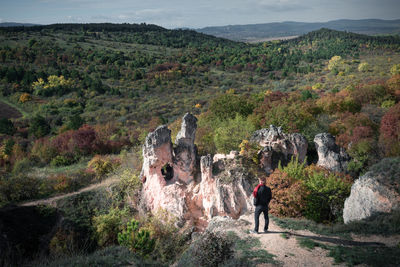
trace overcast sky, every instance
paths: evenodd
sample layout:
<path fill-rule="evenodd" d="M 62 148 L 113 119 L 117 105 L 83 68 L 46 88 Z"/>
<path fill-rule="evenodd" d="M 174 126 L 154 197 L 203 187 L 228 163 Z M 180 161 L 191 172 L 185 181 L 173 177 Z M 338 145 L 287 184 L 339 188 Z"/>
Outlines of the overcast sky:
<path fill-rule="evenodd" d="M 168 28 L 184 27 L 197 28 L 208 26 L 214 26 L 276 22 L 287 21 L 318 22 L 324 22 L 337 19 L 363 19 L 367 18 L 400 19 L 400 0 L 0 0 L 0 22 L 19 22 L 44 24 L 59 23 L 87 23 L 94 22 L 133 23 L 147 23 L 156 24 Z"/>

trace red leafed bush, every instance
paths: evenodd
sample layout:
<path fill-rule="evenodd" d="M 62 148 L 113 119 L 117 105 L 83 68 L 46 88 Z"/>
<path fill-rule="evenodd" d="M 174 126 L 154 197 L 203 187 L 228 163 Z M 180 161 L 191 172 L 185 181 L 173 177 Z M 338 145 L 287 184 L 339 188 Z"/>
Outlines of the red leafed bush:
<path fill-rule="evenodd" d="M 387 156 L 400 156 L 400 103 L 397 103 L 396 105 L 389 109 L 387 113 L 383 117 L 381 121 L 380 128 L 380 142 L 384 149 L 384 154 Z"/>
<path fill-rule="evenodd" d="M 70 130 L 61 134 L 57 136 L 52 140 L 52 144 L 55 149 L 57 149 L 58 153 L 62 155 L 73 155 L 77 154 L 82 155 L 88 155 L 93 153 L 96 149 L 96 132 L 90 125 L 85 125 L 77 130 Z"/>
<path fill-rule="evenodd" d="M 358 113 L 354 114 L 350 113 L 342 113 L 339 118 L 330 125 L 330 131 L 332 134 L 337 136 L 336 141 L 339 145 L 343 147 L 347 147 L 351 143 L 356 143 L 364 139 L 373 139 L 375 135 L 376 131 L 375 130 L 377 127 L 374 122 L 372 122 L 366 114 L 362 113 Z"/>
<path fill-rule="evenodd" d="M 266 185 L 270 187 L 273 195 L 272 199 L 269 206 L 270 210 L 270 213 L 276 216 L 293 217 L 301 217 L 303 212 L 306 207 L 306 200 L 309 193 L 303 182 L 290 177 L 285 173 L 277 169 L 267 178 Z"/>

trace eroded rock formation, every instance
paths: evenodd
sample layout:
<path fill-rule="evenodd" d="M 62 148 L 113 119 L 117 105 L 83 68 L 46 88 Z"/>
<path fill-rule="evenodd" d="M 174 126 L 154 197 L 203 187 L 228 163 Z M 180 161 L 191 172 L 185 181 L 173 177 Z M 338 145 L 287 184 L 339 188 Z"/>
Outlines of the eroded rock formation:
<path fill-rule="evenodd" d="M 211 161 L 211 155 L 201 157 L 201 181 L 199 184 L 199 189 L 193 197 L 204 208 L 204 215 L 206 219 L 210 219 L 215 216 L 220 215 L 222 216 L 227 215 L 233 218 L 237 218 L 246 212 L 254 209 L 251 201 L 252 183 L 256 182 L 255 177 L 245 168 L 241 158 L 239 158 L 237 152 L 232 152 L 228 155 L 215 157 Z"/>
<path fill-rule="evenodd" d="M 260 162 L 261 166 L 267 174 L 271 173 L 274 169 L 278 167 L 280 161 L 282 165 L 286 165 L 290 161 L 293 156 L 298 158 L 299 162 L 303 162 L 306 156 L 308 145 L 306 138 L 302 135 L 298 133 L 290 134 L 283 133 L 281 127 L 275 127 L 274 125 L 270 125 L 269 129 L 262 129 L 255 132 L 250 139 L 249 141 L 257 144 L 262 147 L 262 149 L 259 154 Z"/>
<path fill-rule="evenodd" d="M 331 134 L 327 133 L 321 133 L 316 135 L 314 139 L 318 155 L 318 161 L 317 165 L 323 167 L 332 171 L 343 172 L 347 171 L 347 165 L 350 160 L 349 156 L 344 149 L 336 145 L 335 139 Z"/>
<path fill-rule="evenodd" d="M 167 126 L 161 126 L 147 136 L 143 149 L 143 165 L 141 175 L 143 186 L 141 200 L 141 206 L 150 211 L 155 212 L 160 209 L 166 210 L 177 217 L 180 222 L 191 221 L 195 223 L 204 222 L 216 215 L 225 215 L 236 218 L 245 212 L 253 209 L 251 200 L 252 184 L 254 180 L 242 165 L 237 152 L 229 155 L 217 155 L 213 158 L 209 155 L 198 158 L 197 149 L 194 143 L 197 119 L 192 115 L 188 113 L 183 118 L 181 129 L 176 138 L 174 148 L 171 141 L 171 133 Z"/>
<path fill-rule="evenodd" d="M 400 189 L 399 191 L 400 178 L 398 175 L 400 172 L 400 158 L 394 159 L 387 158 L 380 163 L 372 167 L 372 171 L 370 171 L 356 180 L 351 189 L 351 194 L 345 201 L 343 213 L 343 218 L 345 223 L 364 219 L 378 213 L 389 213 L 395 210 L 400 210 Z"/>
<path fill-rule="evenodd" d="M 143 163 L 141 177 L 143 184 L 142 196 L 141 200 L 147 209 L 155 211 L 161 208 L 166 210 L 171 213 L 176 214 L 181 218 L 187 209 L 187 206 L 185 202 L 185 186 L 180 182 L 175 174 L 174 169 L 173 147 L 171 141 L 171 131 L 164 125 L 159 127 L 153 132 L 149 133 L 143 146 Z"/>
<path fill-rule="evenodd" d="M 188 184 L 193 180 L 196 171 L 197 159 L 197 148 L 194 143 L 197 126 L 197 118 L 191 114 L 187 113 L 183 118 L 180 132 L 177 135 L 175 142 L 176 147 L 174 149 L 174 160 L 175 172 L 178 179 Z"/>

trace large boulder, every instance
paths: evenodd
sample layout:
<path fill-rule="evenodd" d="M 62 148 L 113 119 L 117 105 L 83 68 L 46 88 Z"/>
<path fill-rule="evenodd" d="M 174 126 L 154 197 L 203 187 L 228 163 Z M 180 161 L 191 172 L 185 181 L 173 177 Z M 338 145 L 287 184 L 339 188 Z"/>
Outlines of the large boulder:
<path fill-rule="evenodd" d="M 335 142 L 335 137 L 328 133 L 320 133 L 315 136 L 314 140 L 316 148 L 318 155 L 318 160 L 317 165 L 332 171 L 343 172 L 347 171 L 347 165 L 350 160 L 350 158 L 343 148 L 339 147 Z"/>
<path fill-rule="evenodd" d="M 400 158 L 388 158 L 383 160 L 378 164 L 373 166 L 370 171 L 356 180 L 351 189 L 351 194 L 345 201 L 343 213 L 343 218 L 345 223 L 364 219 L 378 213 L 389 213 L 395 210 L 400 210 Z"/>
<path fill-rule="evenodd" d="M 298 157 L 299 162 L 303 162 L 306 156 L 308 145 L 306 138 L 302 135 L 298 133 L 291 134 L 287 134 L 282 131 L 281 127 L 277 127 L 273 125 L 270 125 L 269 129 L 262 129 L 255 132 L 250 139 L 250 142 L 255 143 L 263 148 L 262 149 L 259 154 L 260 162 L 261 166 L 267 174 L 271 173 L 274 169 L 278 167 L 279 161 L 284 167 L 290 161 L 292 157 Z"/>

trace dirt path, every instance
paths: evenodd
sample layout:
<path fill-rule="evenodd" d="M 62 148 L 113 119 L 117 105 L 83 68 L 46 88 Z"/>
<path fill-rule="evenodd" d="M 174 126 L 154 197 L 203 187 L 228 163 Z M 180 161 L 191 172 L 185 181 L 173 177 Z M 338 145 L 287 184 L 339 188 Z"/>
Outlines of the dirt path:
<path fill-rule="evenodd" d="M 269 232 L 267 233 L 260 232 L 259 234 L 251 234 L 252 237 L 259 238 L 263 249 L 276 256 L 274 259 L 279 262 L 284 266 L 333 266 L 334 262 L 333 258 L 327 256 L 327 251 L 321 248 L 317 247 L 312 250 L 300 247 L 296 238 L 306 237 L 311 238 L 320 236 L 308 231 L 293 231 L 281 228 L 270 219 L 269 228 Z M 239 231 L 246 234 L 246 230 L 253 229 L 254 225 L 254 221 L 252 213 L 241 217 L 245 221 L 249 223 Z M 263 229 L 264 223 L 263 218 L 260 218 L 260 229 Z M 260 264 L 257 266 L 273 266 L 266 264 Z M 347 266 L 345 265 L 336 265 L 339 266 Z"/>
<path fill-rule="evenodd" d="M 249 230 L 254 229 L 254 223 L 253 214 L 247 214 L 240 217 L 238 221 L 232 224 L 228 223 L 221 224 L 220 231 L 234 231 L 239 237 L 244 238 L 249 236 L 257 238 L 261 241 L 262 248 L 276 257 L 273 259 L 280 263 L 279 266 L 346 266 L 346 263 L 335 265 L 333 258 L 328 256 L 329 251 L 318 247 L 311 249 L 304 248 L 299 245 L 298 239 L 305 238 L 320 243 L 331 246 L 336 246 L 340 245 L 349 246 L 380 246 L 396 244 L 393 240 L 397 237 L 385 237 L 379 236 L 364 239 L 360 236 L 351 240 L 343 239 L 339 237 L 319 235 L 306 230 L 301 230 L 297 231 L 281 228 L 270 219 L 269 229 L 268 233 L 249 234 Z M 260 217 L 260 229 L 262 230 L 264 226 L 264 220 Z M 270 264 L 259 264 L 258 267 L 274 266 Z"/>
<path fill-rule="evenodd" d="M 21 204 L 21 206 L 28 206 L 45 205 L 56 206 L 56 202 L 61 199 L 75 195 L 95 189 L 101 187 L 105 187 L 110 185 L 113 183 L 118 181 L 118 176 L 114 176 L 110 178 L 103 181 L 99 183 L 90 185 L 77 191 L 66 194 L 60 195 L 46 199 L 43 199 L 29 202 Z"/>

